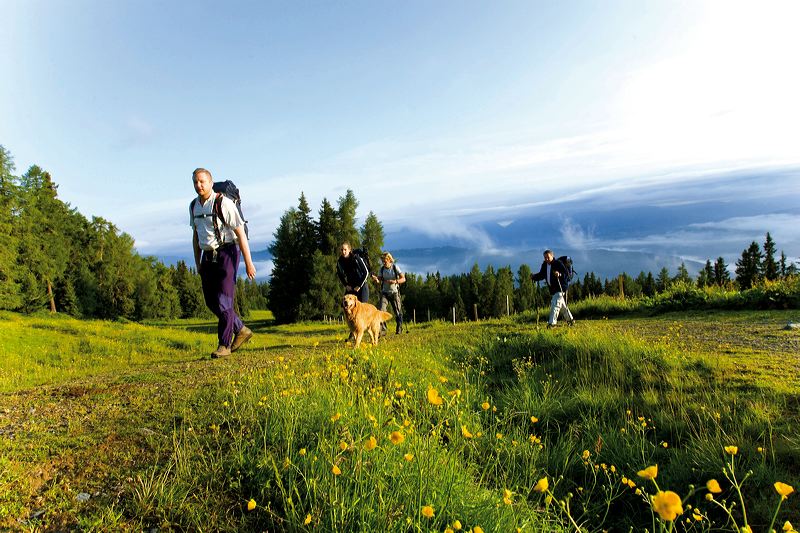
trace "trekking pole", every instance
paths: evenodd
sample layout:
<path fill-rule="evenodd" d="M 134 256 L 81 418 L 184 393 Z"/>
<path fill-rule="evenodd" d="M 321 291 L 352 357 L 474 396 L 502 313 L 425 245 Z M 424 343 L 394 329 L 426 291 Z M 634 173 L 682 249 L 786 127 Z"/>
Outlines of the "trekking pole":
<path fill-rule="evenodd" d="M 536 294 L 535 298 L 536 308 L 535 315 L 536 313 L 536 329 L 538 332 L 539 328 L 539 310 L 540 290 L 539 283 L 537 280 L 536 285 Z"/>

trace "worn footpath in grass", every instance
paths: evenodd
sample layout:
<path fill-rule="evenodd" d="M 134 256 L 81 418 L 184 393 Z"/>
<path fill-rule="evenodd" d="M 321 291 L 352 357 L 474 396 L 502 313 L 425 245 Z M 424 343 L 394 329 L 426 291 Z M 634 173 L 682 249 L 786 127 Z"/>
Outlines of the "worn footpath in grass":
<path fill-rule="evenodd" d="M 755 321 L 747 312 L 581 322 L 573 329 L 538 330 L 529 318 L 457 325 L 438 323 L 414 327 L 409 335 L 390 336 L 379 347 L 354 350 L 341 342 L 347 334 L 341 326 L 310 323 L 276 328 L 263 314 L 249 322 L 257 337 L 234 357 L 211 362 L 204 355 L 214 345 L 213 325 L 196 321 L 148 326 L 9 315 L 3 325 L 13 341 L 40 351 L 36 364 L 14 358 L 0 384 L 8 391 L 0 399 L 0 432 L 8 445 L 0 455 L 0 527 L 27 527 L 138 530 L 147 527 L 218 530 L 443 530 L 459 525 L 479 531 L 657 528 L 666 521 L 652 513 L 647 498 L 657 483 L 686 497 L 687 513 L 677 521 L 684 530 L 730 530 L 745 524 L 764 530 L 775 508 L 775 480 L 798 487 L 798 387 L 785 378 L 797 364 L 798 333 L 777 333 L 786 315 L 766 313 L 754 334 L 742 327 Z M 743 487 L 748 518 L 737 508 L 730 517 L 689 488 L 718 477 L 723 491 L 714 502 L 738 500 L 738 485 L 722 476 L 733 460 L 738 473 L 753 472 Z M 86 357 L 98 361 L 79 378 L 59 371 L 69 351 L 54 355 L 61 334 L 65 343 L 94 338 Z M 797 495 L 782 503 L 780 517 L 798 519 Z M 648 481 L 635 475 L 640 469 L 658 463 L 658 480 Z M 41 330 L 49 341 L 36 345 L 30 334 Z M 139 354 L 126 364 L 126 342 Z M 148 362 L 146 343 L 160 345 Z M 734 458 L 723 449 L 733 444 L 739 448 Z M 54 361 L 49 372 L 42 352 Z"/>

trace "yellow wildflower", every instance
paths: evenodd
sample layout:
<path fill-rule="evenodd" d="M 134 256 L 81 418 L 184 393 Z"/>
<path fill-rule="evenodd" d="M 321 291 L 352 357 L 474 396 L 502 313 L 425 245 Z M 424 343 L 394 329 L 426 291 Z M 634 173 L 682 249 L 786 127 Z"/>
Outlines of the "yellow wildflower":
<path fill-rule="evenodd" d="M 780 482 L 775 482 L 774 487 L 776 491 L 782 498 L 782 499 L 786 499 L 793 491 L 794 493 L 794 488 L 787 484 Z"/>
<path fill-rule="evenodd" d="M 248 502 L 247 506 L 247 510 L 250 511 L 254 510 L 255 509 L 257 505 L 254 499 L 250 499 Z"/>
<path fill-rule="evenodd" d="M 347 450 L 348 446 L 348 444 L 344 441 L 340 441 L 339 446 L 340 450 L 343 451 Z"/>
<path fill-rule="evenodd" d="M 738 452 L 738 447 L 736 446 L 725 446 L 724 449 L 725 452 L 731 455 L 736 455 Z"/>
<path fill-rule="evenodd" d="M 303 523 L 305 525 L 307 525 L 311 523 L 312 519 L 312 516 L 309 512 L 306 517 Z"/>
<path fill-rule="evenodd" d="M 399 431 L 394 431 L 390 434 L 389 438 L 392 443 L 396 445 L 398 445 L 402 443 L 405 439 L 405 437 L 403 433 Z"/>
<path fill-rule="evenodd" d="M 652 505 L 655 512 L 659 515 L 662 520 L 669 521 L 674 521 L 677 517 L 683 513 L 682 503 L 679 495 L 671 491 L 659 491 L 656 495 L 652 497 Z"/>
<path fill-rule="evenodd" d="M 414 455 L 410 453 L 406 453 L 403 457 L 408 462 L 412 461 L 414 457 Z"/>
<path fill-rule="evenodd" d="M 398 390 L 395 392 L 395 396 L 400 399 L 404 398 L 406 395 L 406 391 L 404 390 Z"/>
<path fill-rule="evenodd" d="M 512 503 L 512 491 L 508 490 L 509 489 L 504 489 L 503 492 L 503 502 L 507 505 L 511 505 Z"/>
<path fill-rule="evenodd" d="M 424 517 L 429 518 L 433 518 L 434 516 L 434 508 L 431 506 L 427 505 L 422 507 L 421 513 Z"/>
<path fill-rule="evenodd" d="M 445 528 L 444 533 L 455 533 L 453 529 L 449 526 Z"/>
<path fill-rule="evenodd" d="M 636 487 L 636 483 L 631 479 L 629 479 L 627 483 L 628 487 L 632 489 Z"/>
<path fill-rule="evenodd" d="M 332 469 L 332 473 L 337 476 L 341 474 L 342 473 L 340 468 L 336 465 L 333 465 Z"/>
<path fill-rule="evenodd" d="M 365 451 L 370 451 L 374 449 L 377 445 L 377 440 L 374 436 L 370 436 L 368 440 L 365 442 L 364 447 Z"/>
<path fill-rule="evenodd" d="M 484 533 L 484 531 L 480 526 L 476 526 L 472 529 L 473 533 Z"/>
<path fill-rule="evenodd" d="M 621 482 L 623 485 L 627 485 L 628 481 L 628 478 L 624 476 L 621 478 Z"/>
<path fill-rule="evenodd" d="M 722 492 L 722 490 L 717 480 L 715 479 L 711 479 L 706 483 L 706 487 L 709 492 L 717 494 L 718 493 Z"/>
<path fill-rule="evenodd" d="M 473 438 L 473 434 L 469 432 L 469 431 L 465 425 L 461 425 L 461 432 L 463 437 L 468 439 Z"/>
<path fill-rule="evenodd" d="M 584 461 L 588 461 L 590 457 L 591 454 L 590 454 L 589 450 L 584 450 L 581 457 Z"/>
<path fill-rule="evenodd" d="M 457 531 L 459 531 L 462 529 L 462 525 L 460 521 L 459 520 L 455 520 L 453 523 L 453 529 Z"/>
<path fill-rule="evenodd" d="M 708 493 L 705 495 L 705 499 L 710 502 L 714 500 L 714 497 L 712 493 Z"/>
<path fill-rule="evenodd" d="M 429 403 L 435 406 L 442 405 L 443 401 L 438 392 L 435 388 L 429 388 L 427 392 L 427 398 Z"/>
<path fill-rule="evenodd" d="M 532 416 L 530 417 L 531 423 L 536 423 L 540 420 L 535 416 Z"/>
<path fill-rule="evenodd" d="M 637 472 L 638 476 L 648 480 L 653 480 L 657 477 L 658 469 L 658 465 L 653 465 Z"/>
<path fill-rule="evenodd" d="M 301 448 L 299 451 L 299 455 L 304 456 L 305 456 L 307 452 L 306 448 Z"/>
<path fill-rule="evenodd" d="M 547 491 L 549 487 L 549 483 L 547 477 L 546 477 L 539 479 L 533 489 L 536 493 L 537 492 L 543 493 Z"/>
<path fill-rule="evenodd" d="M 503 435 L 503 434 L 498 432 L 497 434 L 496 432 L 496 437 L 498 440 L 502 440 L 504 436 Z"/>
<path fill-rule="evenodd" d="M 443 384 L 448 382 L 448 380 L 447 378 L 443 376 L 439 376 L 438 380 Z"/>
<path fill-rule="evenodd" d="M 488 410 L 490 407 L 490 406 L 489 402 L 486 402 L 486 401 L 481 404 L 481 408 L 484 410 Z"/>
<path fill-rule="evenodd" d="M 703 516 L 702 515 L 697 512 L 699 511 L 694 510 L 692 516 L 696 521 L 701 521 L 703 520 Z"/>
<path fill-rule="evenodd" d="M 786 532 L 790 532 L 794 530 L 793 526 L 792 525 L 789 521 L 786 521 L 783 526 L 782 529 L 782 530 Z"/>
<path fill-rule="evenodd" d="M 459 397 L 461 396 L 461 390 L 459 389 L 455 389 L 453 390 L 448 392 L 448 393 L 450 396 Z"/>
<path fill-rule="evenodd" d="M 341 418 L 341 414 L 338 412 L 332 416 L 330 418 L 332 422 L 336 422 L 337 421 Z"/>

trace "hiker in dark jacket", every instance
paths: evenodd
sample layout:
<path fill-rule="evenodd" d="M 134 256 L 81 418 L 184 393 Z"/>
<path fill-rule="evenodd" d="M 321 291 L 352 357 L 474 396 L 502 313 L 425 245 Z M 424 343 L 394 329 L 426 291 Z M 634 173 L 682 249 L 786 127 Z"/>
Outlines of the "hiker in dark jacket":
<path fill-rule="evenodd" d="M 568 284 L 569 273 L 565 265 L 555 259 L 552 251 L 548 249 L 543 252 L 544 260 L 539 272 L 531 275 L 531 279 L 536 282 L 543 280 L 547 282 L 552 297 L 551 302 L 551 310 L 548 322 L 548 327 L 554 327 L 560 314 L 564 314 L 569 326 L 575 323 L 573 316 L 567 306 L 566 299 Z"/>
<path fill-rule="evenodd" d="M 352 248 L 349 242 L 344 242 L 340 248 L 340 256 L 337 262 L 337 274 L 342 284 L 345 288 L 346 294 L 353 294 L 357 296 L 360 302 L 364 303 L 368 302 L 369 296 L 369 285 L 367 282 L 370 276 L 369 270 L 363 259 L 353 252 Z"/>

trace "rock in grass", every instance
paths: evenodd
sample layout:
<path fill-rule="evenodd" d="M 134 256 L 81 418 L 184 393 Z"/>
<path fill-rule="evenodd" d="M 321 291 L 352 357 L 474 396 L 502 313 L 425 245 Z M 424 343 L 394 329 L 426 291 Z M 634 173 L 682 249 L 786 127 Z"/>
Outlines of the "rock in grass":
<path fill-rule="evenodd" d="M 800 329 L 800 323 L 796 323 L 790 322 L 782 329 L 787 330 L 789 330 Z"/>
<path fill-rule="evenodd" d="M 81 502 L 85 502 L 89 500 L 91 497 L 91 495 L 87 493 L 83 492 L 82 492 L 77 495 L 77 501 Z"/>

